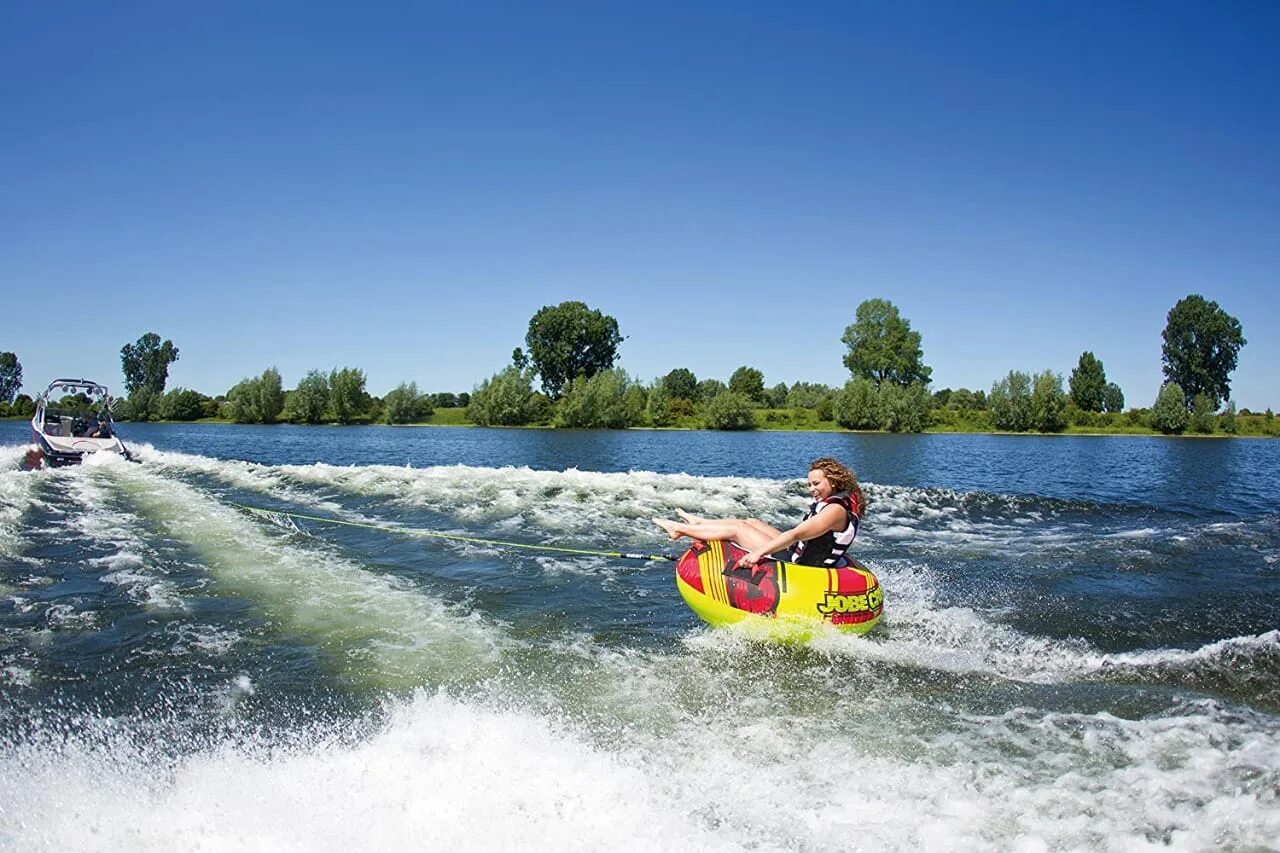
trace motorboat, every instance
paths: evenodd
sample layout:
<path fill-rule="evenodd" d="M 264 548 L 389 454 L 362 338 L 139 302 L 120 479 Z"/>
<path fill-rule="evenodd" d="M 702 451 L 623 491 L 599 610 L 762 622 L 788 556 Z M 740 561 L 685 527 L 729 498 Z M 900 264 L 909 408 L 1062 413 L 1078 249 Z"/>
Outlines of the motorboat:
<path fill-rule="evenodd" d="M 112 399 L 106 386 L 84 379 L 55 379 L 38 398 L 31 423 L 34 448 L 28 454 L 28 467 L 54 467 L 80 463 L 89 455 L 101 453 L 114 454 L 130 459 L 131 455 L 117 434 L 110 410 Z"/>

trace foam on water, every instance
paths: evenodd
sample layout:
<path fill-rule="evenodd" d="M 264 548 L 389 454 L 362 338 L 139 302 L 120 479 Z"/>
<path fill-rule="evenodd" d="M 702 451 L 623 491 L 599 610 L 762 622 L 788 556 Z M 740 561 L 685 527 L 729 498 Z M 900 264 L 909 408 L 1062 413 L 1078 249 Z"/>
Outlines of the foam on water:
<path fill-rule="evenodd" d="M 748 631 L 691 629 L 660 649 L 599 641 L 589 629 L 524 637 L 465 605 L 446 605 L 424 587 L 360 562 L 321 536 L 303 541 L 226 505 L 209 484 L 382 525 L 433 514 L 465 534 L 602 546 L 671 547 L 647 519 L 680 507 L 701 516 L 754 515 L 785 524 L 806 502 L 795 482 L 526 469 L 263 466 L 142 449 L 144 466 L 105 466 L 57 476 L 76 507 L 51 521 L 106 552 L 86 565 L 142 607 L 167 606 L 150 595 L 161 542 L 209 580 L 209 593 L 251 602 L 277 633 L 319 651 L 342 678 L 386 702 L 384 711 L 341 721 L 245 730 L 240 713 L 268 694 L 234 661 L 200 700 L 215 733 L 197 736 L 152 704 L 126 717 L 51 712 L 0 744 L 0 848 L 43 850 L 255 849 L 874 850 L 1033 850 L 1236 849 L 1273 844 L 1280 832 L 1280 724 L 1274 714 L 1196 697 L 1194 690 L 1242 689 L 1265 700 L 1280 682 L 1280 632 L 1221 640 L 1195 648 L 1103 652 L 1081 639 L 1031 635 L 1000 622 L 997 610 L 946 604 L 947 559 L 971 549 L 1013 552 L 1072 547 L 1101 535 L 1077 526 L 1073 504 L 873 486 L 876 513 L 860 543 L 889 594 L 882 624 L 865 638 L 824 630 L 802 649 L 760 644 Z M 174 620 L 163 627 L 169 651 L 227 655 L 245 640 L 234 628 Z M 1241 536 L 1239 529 L 1146 524 L 1110 542 L 1134 550 L 1189 537 Z M 627 570 L 593 557 L 538 557 L 536 582 L 573 572 L 622 585 Z M 0 655 L 0 690 L 29 691 L 33 677 L 26 658 Z M 1128 714 L 1092 696 L 1148 684 L 1161 688 Z M 35 496 L 15 488 L 13 536 Z M 0 471 L 0 533 L 8 487 Z"/>
<path fill-rule="evenodd" d="M 948 725 L 925 732 L 905 717 L 881 719 L 880 731 L 921 738 L 914 754 L 885 753 L 874 728 L 861 739 L 836 738 L 819 722 L 752 716 L 750 708 L 680 718 L 664 733 L 634 729 L 604 740 L 568 721 L 513 704 L 479 703 L 427 693 L 398 705 L 375 734 L 357 739 L 321 730 L 283 743 L 253 735 L 184 754 L 166 753 L 149 731 L 100 720 L 90 735 L 45 731 L 0 753 L 0 846 L 33 850 L 303 849 L 318 850 L 503 849 L 610 850 L 996 850 L 1019 849 L 1126 850 L 1167 845 L 1179 849 L 1217 849 L 1269 844 L 1280 834 L 1280 743 L 1274 725 L 1203 703 L 1154 719 L 1130 721 L 1107 714 L 1061 714 L 1019 708 L 994 716 L 956 715 Z"/>
<path fill-rule="evenodd" d="M 426 675 L 446 682 L 454 678 L 472 678 L 495 660 L 502 634 L 478 619 L 424 595 L 395 578 L 374 573 L 316 545 L 302 549 L 264 531 L 259 523 L 189 485 L 133 468 L 118 482 L 128 497 L 151 523 L 157 523 L 196 555 L 201 565 L 229 592 L 246 595 L 270 613 L 273 621 L 334 653 L 335 661 L 352 679 L 371 686 L 417 683 Z"/>

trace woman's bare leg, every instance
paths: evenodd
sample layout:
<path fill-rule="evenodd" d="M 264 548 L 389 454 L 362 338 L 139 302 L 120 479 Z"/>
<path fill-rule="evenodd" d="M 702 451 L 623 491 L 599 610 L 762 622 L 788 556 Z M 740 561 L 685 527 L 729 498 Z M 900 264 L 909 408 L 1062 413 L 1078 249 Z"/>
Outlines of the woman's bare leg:
<path fill-rule="evenodd" d="M 762 547 L 781 533 L 777 529 L 757 519 L 700 520 L 696 523 L 680 522 L 654 517 L 653 522 L 663 529 L 671 539 L 676 540 L 687 537 L 706 541 L 720 539 L 732 540 L 748 550 L 755 550 Z"/>

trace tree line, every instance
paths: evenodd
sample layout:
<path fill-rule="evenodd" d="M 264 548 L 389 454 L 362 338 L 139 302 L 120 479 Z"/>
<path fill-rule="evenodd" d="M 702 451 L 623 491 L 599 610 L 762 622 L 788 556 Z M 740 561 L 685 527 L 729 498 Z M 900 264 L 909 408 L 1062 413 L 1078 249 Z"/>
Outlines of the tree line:
<path fill-rule="evenodd" d="M 542 425 L 571 428 L 677 427 L 740 430 L 768 427 L 812 428 L 835 426 L 856 430 L 919 432 L 929 429 L 1054 433 L 1070 428 L 1236 434 L 1245 418 L 1252 433 L 1275 434 L 1274 414 L 1236 413 L 1228 382 L 1245 341 L 1239 321 L 1200 295 L 1190 295 L 1171 308 L 1163 334 L 1162 363 L 1165 382 L 1150 409 L 1128 408 L 1120 386 L 1107 380 L 1104 365 L 1090 350 L 1082 353 L 1068 380 L 1050 369 L 1033 374 L 1013 369 L 988 390 L 929 389 L 933 369 L 924 363 L 921 336 L 889 300 L 864 300 L 842 337 L 849 378 L 841 388 L 805 382 L 767 386 L 762 371 L 743 364 L 725 381 L 699 377 L 683 366 L 645 384 L 615 365 L 623 338 L 616 319 L 575 300 L 542 308 L 531 317 L 523 347 L 514 348 L 510 363 L 467 393 L 422 393 L 415 382 L 404 382 L 380 399 L 367 393 L 364 371 L 351 367 L 309 371 L 295 388 L 286 390 L 275 367 L 241 381 L 217 398 L 179 387 L 165 393 L 169 366 L 179 358 L 179 348 L 151 331 L 120 350 L 127 396 L 116 404 L 115 415 L 123 420 L 219 418 L 244 423 L 418 423 L 430 420 L 437 409 L 465 409 L 465 421 L 482 426 Z M 15 393 L 21 386 L 21 367 L 13 353 L 0 353 L 0 413 L 23 414 L 31 399 Z"/>

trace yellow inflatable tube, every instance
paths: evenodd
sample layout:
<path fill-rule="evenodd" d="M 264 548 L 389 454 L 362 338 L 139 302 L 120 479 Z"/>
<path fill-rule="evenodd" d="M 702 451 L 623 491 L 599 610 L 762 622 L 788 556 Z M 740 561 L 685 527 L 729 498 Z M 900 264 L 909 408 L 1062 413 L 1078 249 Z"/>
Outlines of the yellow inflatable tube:
<path fill-rule="evenodd" d="M 769 634 L 808 634 L 817 623 L 828 623 L 843 631 L 862 634 L 875 627 L 883 611 L 883 593 L 875 574 L 855 560 L 849 566 L 833 569 L 776 561 L 764 561 L 753 570 L 737 569 L 735 564 L 747 552 L 731 541 L 697 542 L 676 563 L 676 585 L 689 608 L 704 621 L 714 626 L 725 626 L 753 619 L 773 621 Z"/>

